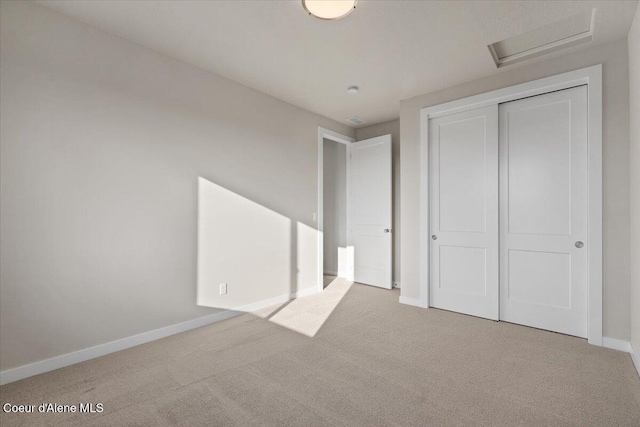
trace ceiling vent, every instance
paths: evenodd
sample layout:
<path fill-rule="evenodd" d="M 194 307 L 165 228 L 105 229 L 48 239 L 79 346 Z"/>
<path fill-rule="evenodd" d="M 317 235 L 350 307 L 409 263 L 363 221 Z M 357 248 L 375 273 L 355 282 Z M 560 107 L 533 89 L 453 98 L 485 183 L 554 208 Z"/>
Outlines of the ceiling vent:
<path fill-rule="evenodd" d="M 361 125 L 365 123 L 365 121 L 355 116 L 349 118 L 347 118 L 346 121 L 351 124 L 356 125 L 356 126 Z"/>
<path fill-rule="evenodd" d="M 488 47 L 498 68 L 540 56 L 579 44 L 586 43 L 592 40 L 596 12 L 596 8 L 592 11 L 568 17 L 564 19 L 528 32 L 492 44 Z"/>

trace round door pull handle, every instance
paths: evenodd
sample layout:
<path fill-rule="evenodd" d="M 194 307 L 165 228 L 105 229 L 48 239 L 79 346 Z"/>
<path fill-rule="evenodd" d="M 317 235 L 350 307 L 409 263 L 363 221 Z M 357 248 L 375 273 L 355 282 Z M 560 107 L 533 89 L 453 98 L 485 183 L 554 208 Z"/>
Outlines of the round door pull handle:
<path fill-rule="evenodd" d="M 433 235 L 431 236 L 432 240 L 437 240 L 437 235 Z"/>
<path fill-rule="evenodd" d="M 584 247 L 584 243 L 580 241 L 578 241 L 575 243 L 575 247 L 580 249 Z"/>

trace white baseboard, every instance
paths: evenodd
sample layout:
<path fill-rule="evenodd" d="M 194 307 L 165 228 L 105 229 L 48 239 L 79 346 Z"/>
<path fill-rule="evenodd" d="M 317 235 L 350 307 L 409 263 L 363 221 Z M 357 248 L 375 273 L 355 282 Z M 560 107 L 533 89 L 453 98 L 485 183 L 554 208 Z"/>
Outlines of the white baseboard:
<path fill-rule="evenodd" d="M 325 269 L 323 272 L 325 275 L 338 276 L 338 272 L 337 271 L 329 270 Z"/>
<path fill-rule="evenodd" d="M 238 312 L 241 314 L 251 312 L 267 307 L 274 305 L 283 303 L 293 299 L 311 295 L 319 292 L 315 285 L 314 287 L 301 290 L 290 294 L 286 294 L 249 304 L 241 306 L 229 311 Z"/>
<path fill-rule="evenodd" d="M 250 304 L 239 307 L 233 310 L 225 310 L 217 313 L 135 335 L 51 358 L 0 372 L 0 385 L 6 384 L 89 360 L 176 334 L 225 320 L 243 314 L 301 297 L 320 292 L 314 287 Z"/>
<path fill-rule="evenodd" d="M 602 337 L 602 346 L 611 349 L 631 353 L 631 346 L 629 342 L 623 340 L 607 337 Z"/>
<path fill-rule="evenodd" d="M 630 342 L 613 338 L 607 337 L 603 337 L 603 347 L 604 347 L 629 353 L 631 357 L 633 363 L 639 376 L 640 376 L 640 356 L 635 350 Z"/>
<path fill-rule="evenodd" d="M 412 298 L 401 296 L 399 298 L 399 302 L 402 304 L 410 305 L 412 306 L 421 307 L 425 308 L 421 300 L 417 298 Z"/>
<path fill-rule="evenodd" d="M 639 353 L 635 351 L 635 349 L 631 343 L 630 345 L 630 350 L 631 348 L 630 354 L 635 367 L 638 374 L 640 377 L 640 355 Z"/>
<path fill-rule="evenodd" d="M 318 291 L 316 287 L 311 287 L 298 291 L 290 294 L 289 300 L 290 299 L 292 299 L 304 297 L 312 295 L 318 293 Z"/>

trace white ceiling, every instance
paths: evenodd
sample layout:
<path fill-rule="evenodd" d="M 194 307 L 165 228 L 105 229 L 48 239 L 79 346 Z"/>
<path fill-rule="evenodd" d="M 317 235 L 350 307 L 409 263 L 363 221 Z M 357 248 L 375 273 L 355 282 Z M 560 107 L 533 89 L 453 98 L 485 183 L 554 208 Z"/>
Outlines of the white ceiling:
<path fill-rule="evenodd" d="M 368 122 L 364 126 L 398 118 L 400 100 L 499 72 L 486 45 L 597 7 L 594 41 L 581 48 L 627 36 L 638 0 L 628 1 L 375 1 L 359 0 L 357 9 L 343 20 L 323 21 L 306 15 L 299 1 L 63 1 L 36 1 L 55 10 L 106 31 L 241 83 L 303 108 L 339 121 L 355 115 Z M 360 92 L 354 96 L 346 94 L 346 88 L 352 85 L 360 86 Z"/>

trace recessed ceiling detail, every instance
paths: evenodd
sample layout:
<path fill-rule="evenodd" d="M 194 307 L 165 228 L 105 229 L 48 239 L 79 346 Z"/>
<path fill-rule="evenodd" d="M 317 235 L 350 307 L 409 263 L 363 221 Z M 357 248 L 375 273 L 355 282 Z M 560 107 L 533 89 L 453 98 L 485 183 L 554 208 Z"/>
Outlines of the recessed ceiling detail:
<path fill-rule="evenodd" d="M 522 34 L 499 41 L 488 46 L 498 68 L 508 65 L 544 55 L 552 52 L 568 48 L 577 44 L 586 43 L 592 40 L 596 13 L 596 8 L 589 12 L 578 14 Z"/>

